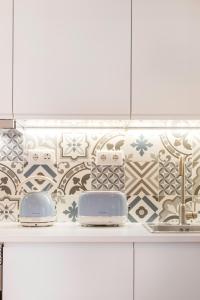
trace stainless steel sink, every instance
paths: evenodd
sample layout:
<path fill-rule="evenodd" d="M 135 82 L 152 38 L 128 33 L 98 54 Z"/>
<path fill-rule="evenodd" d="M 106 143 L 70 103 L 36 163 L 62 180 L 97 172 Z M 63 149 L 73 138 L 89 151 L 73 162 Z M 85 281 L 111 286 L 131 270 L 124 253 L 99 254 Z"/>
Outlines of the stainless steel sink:
<path fill-rule="evenodd" d="M 178 233 L 186 233 L 191 232 L 196 233 L 200 233 L 200 224 L 195 224 L 179 225 L 163 223 L 153 224 L 155 223 L 145 223 L 147 224 L 143 224 L 145 228 L 147 228 L 150 232 L 155 233 L 165 232 L 168 233 Z"/>

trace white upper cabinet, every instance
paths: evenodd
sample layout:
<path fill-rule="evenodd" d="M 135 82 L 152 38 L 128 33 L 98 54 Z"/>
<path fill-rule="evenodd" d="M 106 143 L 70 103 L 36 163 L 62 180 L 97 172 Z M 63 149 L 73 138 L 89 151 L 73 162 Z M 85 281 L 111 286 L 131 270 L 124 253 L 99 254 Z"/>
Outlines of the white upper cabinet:
<path fill-rule="evenodd" d="M 14 112 L 16 117 L 47 117 L 88 118 L 128 118 L 130 113 L 130 69 L 131 23 L 131 0 L 15 0 L 14 35 Z"/>
<path fill-rule="evenodd" d="M 133 77 L 132 86 L 133 90 L 132 109 L 132 117 L 136 118 L 140 117 L 145 118 L 194 118 L 200 115 L 200 14 L 200 1 L 196 0 L 133 0 L 133 40 L 132 65 Z"/>
<path fill-rule="evenodd" d="M 12 118 L 12 0 L 0 0 L 0 118 Z"/>

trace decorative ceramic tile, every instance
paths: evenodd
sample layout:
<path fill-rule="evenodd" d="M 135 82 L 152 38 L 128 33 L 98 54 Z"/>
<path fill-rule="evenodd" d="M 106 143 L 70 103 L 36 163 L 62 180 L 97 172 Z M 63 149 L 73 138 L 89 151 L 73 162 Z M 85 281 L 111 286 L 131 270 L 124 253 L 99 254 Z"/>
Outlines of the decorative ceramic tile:
<path fill-rule="evenodd" d="M 0 222 L 16 222 L 18 221 L 19 205 L 19 198 L 15 197 L 5 196 L 1 198 L 0 199 Z"/>
<path fill-rule="evenodd" d="M 79 133 L 73 132 L 63 132 L 62 135 L 62 139 L 58 146 L 59 146 L 59 154 L 61 159 L 64 159 L 69 158 L 73 160 L 77 160 L 80 158 L 87 158 L 87 154 L 89 143 L 88 145 L 87 136 L 85 133 L 77 132 Z"/>
<path fill-rule="evenodd" d="M 116 129 L 111 131 L 105 130 L 99 130 L 92 133 L 91 131 L 89 140 L 90 141 L 92 150 L 91 151 L 91 155 L 92 157 L 96 156 L 96 151 L 100 151 L 101 150 L 105 151 L 116 150 L 116 151 L 120 150 L 124 150 L 125 140 L 125 132 L 121 130 L 116 130 Z"/>
<path fill-rule="evenodd" d="M 130 129 L 132 130 L 128 130 L 126 137 L 125 146 L 125 154 L 128 161 L 152 161 L 150 160 L 156 161 L 158 158 L 159 150 L 161 149 L 162 145 L 160 138 L 160 130 L 138 130 Z"/>
<path fill-rule="evenodd" d="M 68 168 L 66 172 L 60 177 L 58 187 L 58 194 L 61 195 L 71 195 L 79 193 L 83 191 L 90 190 L 91 188 L 91 171 L 90 164 L 87 162 L 82 162 L 82 163 L 74 165 L 73 166 Z"/>
<path fill-rule="evenodd" d="M 125 169 L 126 180 L 125 181 L 125 190 L 127 195 L 136 195 L 142 192 L 147 195 L 158 195 L 158 163 L 154 162 L 155 161 L 148 162 L 142 161 L 144 162 L 134 162 L 128 161 L 130 162 L 126 162 Z"/>
<path fill-rule="evenodd" d="M 163 147 L 166 151 L 163 152 L 168 156 L 170 155 L 174 157 L 174 158 L 178 158 L 183 155 L 187 156 L 192 154 L 192 135 L 191 131 L 185 130 L 167 130 L 163 132 L 160 135 Z"/>
<path fill-rule="evenodd" d="M 4 163 L 0 163 L 0 197 L 4 196 L 5 195 L 16 195 L 18 192 L 18 187 L 20 183 L 22 177 L 23 169 L 23 164 L 18 162 L 2 162 Z"/>
<path fill-rule="evenodd" d="M 6 211 L 15 212 L 9 216 L 0 220 L 16 218 L 15 209 L 8 210 L 9 204 L 14 203 L 13 196 L 19 194 L 17 187 L 22 180 L 29 178 L 28 182 L 23 186 L 26 193 L 32 190 L 49 190 L 57 196 L 61 197 L 57 204 L 58 214 L 58 220 L 75 222 L 77 217 L 77 200 L 81 192 L 92 189 L 97 190 L 123 190 L 125 185 L 125 191 L 129 199 L 129 220 L 138 222 L 158 220 L 158 213 L 161 220 L 177 221 L 177 210 L 179 198 L 181 191 L 181 179 L 178 175 L 178 164 L 180 156 L 184 156 L 186 160 L 186 177 L 185 186 L 187 199 L 187 207 L 191 206 L 190 196 L 195 195 L 194 200 L 200 212 L 200 130 L 148 129 L 140 128 L 136 129 L 102 128 L 72 129 L 40 128 L 34 129 L 26 128 L 23 134 L 16 130 L 0 130 L 0 200 L 7 197 Z M 114 166 L 98 166 L 94 164 L 97 151 L 118 151 L 123 150 L 125 157 L 125 173 L 124 167 Z M 51 163 L 43 165 L 37 165 L 28 161 L 28 150 L 41 150 L 50 149 L 55 151 L 57 160 L 55 166 Z M 33 179 L 32 176 L 47 176 L 56 183 L 52 186 L 49 182 L 39 178 Z M 0 217 L 4 215 L 3 208 Z"/>
<path fill-rule="evenodd" d="M 187 205 L 191 205 L 190 206 L 189 210 L 192 211 L 193 211 L 197 212 L 198 216 L 197 214 L 197 219 L 193 220 L 193 223 L 196 223 L 194 222 L 199 223 L 200 221 L 200 195 L 195 195 L 197 196 L 193 196 L 191 199 L 190 197 L 191 201 L 187 203 L 189 204 Z"/>
<path fill-rule="evenodd" d="M 166 162 L 160 162 L 159 165 L 159 194 L 164 196 L 165 195 L 180 195 L 181 193 L 182 178 L 179 174 L 179 167 L 177 162 L 173 161 L 168 161 Z M 191 159 L 188 159 L 185 166 L 186 167 L 185 174 L 185 189 L 186 195 L 192 195 L 192 163 Z"/>
<path fill-rule="evenodd" d="M 194 161 L 193 164 L 193 195 L 200 195 L 200 161 Z"/>
<path fill-rule="evenodd" d="M 128 203 L 129 211 L 128 215 L 129 221 L 134 222 L 152 222 L 157 220 L 159 215 L 160 207 L 157 196 L 147 196 L 142 193 L 138 194 L 140 195 L 134 195 L 130 197 L 128 197 Z"/>
<path fill-rule="evenodd" d="M 57 207 L 57 220 L 60 222 L 75 222 L 77 221 L 78 211 L 78 207 L 77 203 L 78 199 L 78 195 L 74 195 L 72 196 L 66 195 L 68 196 L 58 196 Z"/>
<path fill-rule="evenodd" d="M 36 165 L 26 164 L 24 168 L 23 181 L 24 183 L 22 189 L 23 187 L 23 193 L 25 193 L 33 191 L 49 191 L 53 193 L 54 193 L 57 188 L 57 169 L 55 165 Z M 52 181 L 45 180 L 40 178 L 40 176 L 44 176 L 49 178 Z M 52 182 L 53 180 L 54 184 Z M 37 177 L 39 178 L 34 178 Z"/>
<path fill-rule="evenodd" d="M 2 130 L 0 136 L 0 161 L 13 161 L 18 162 L 23 161 L 23 134 L 18 131 L 18 130 L 13 129 L 11 130 Z"/>
<path fill-rule="evenodd" d="M 148 141 L 143 135 L 142 133 L 138 138 L 136 138 L 135 142 L 134 142 L 130 145 L 137 150 L 135 151 L 138 151 L 139 155 L 142 156 L 146 153 L 145 152 L 149 150 L 149 148 L 153 146 L 153 144 L 149 142 Z"/>
<path fill-rule="evenodd" d="M 71 167 L 71 163 L 68 161 L 64 161 L 66 162 L 59 161 L 61 162 L 57 162 L 57 169 L 58 175 L 64 175 L 64 173 L 68 172 Z"/>
<path fill-rule="evenodd" d="M 162 207 L 162 209 L 160 212 L 159 217 L 159 221 L 162 222 L 174 223 L 178 223 L 179 217 L 179 206 L 181 198 L 177 195 L 173 196 L 169 196 L 159 197 L 161 199 L 159 199 L 161 203 Z M 192 201 L 192 198 L 191 197 L 187 197 L 186 200 L 186 210 L 190 211 L 192 209 L 191 205 Z"/>
<path fill-rule="evenodd" d="M 200 163 L 200 130 L 195 130 L 193 133 L 193 137 L 192 152 L 193 152 L 192 155 L 193 161 L 197 163 Z"/>
<path fill-rule="evenodd" d="M 160 162 L 159 165 L 159 194 L 162 195 L 174 195 L 179 194 L 180 196 L 181 190 L 181 178 L 178 173 L 178 166 L 175 162 L 171 161 L 167 162 Z"/>
<path fill-rule="evenodd" d="M 43 149 L 50 149 L 55 151 L 56 154 L 57 146 L 57 138 L 59 131 L 58 129 L 54 129 L 46 128 L 47 129 L 41 128 L 36 128 L 32 129 L 28 128 L 24 130 L 24 160 L 28 162 L 28 151 L 30 150 Z"/>
<path fill-rule="evenodd" d="M 189 156 L 186 161 L 185 166 L 185 186 L 186 192 L 185 190 L 186 195 L 192 195 L 193 193 L 193 165 L 192 158 L 193 157 Z"/>
<path fill-rule="evenodd" d="M 91 181 L 92 186 L 92 190 L 98 190 L 105 191 L 109 190 L 120 191 L 124 191 L 125 183 L 125 177 L 124 166 L 118 166 L 106 165 L 108 166 L 97 165 L 94 163 L 92 163 L 92 168 L 91 173 L 92 183 Z"/>

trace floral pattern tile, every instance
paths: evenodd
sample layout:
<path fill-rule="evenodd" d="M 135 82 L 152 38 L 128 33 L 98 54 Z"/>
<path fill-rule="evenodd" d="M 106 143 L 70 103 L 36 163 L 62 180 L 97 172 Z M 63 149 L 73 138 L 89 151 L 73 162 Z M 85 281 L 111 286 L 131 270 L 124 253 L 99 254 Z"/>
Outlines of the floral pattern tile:
<path fill-rule="evenodd" d="M 162 146 L 161 140 L 160 137 L 160 130 L 151 130 L 145 129 L 147 130 L 128 130 L 125 140 L 125 155 L 127 159 L 127 160 L 138 161 L 150 161 L 154 160 L 154 161 L 158 159 L 159 151 Z"/>
<path fill-rule="evenodd" d="M 18 219 L 18 199 L 22 194 L 19 190 L 19 184 L 27 178 L 27 182 L 23 184 L 23 194 L 34 190 L 49 190 L 54 196 L 57 206 L 57 221 L 77 222 L 77 201 L 81 192 L 92 190 L 120 190 L 126 193 L 129 206 L 129 220 L 133 222 L 149 222 L 154 221 L 177 222 L 178 210 L 178 204 L 180 200 L 181 188 L 181 179 L 178 175 L 178 165 L 180 156 L 184 156 L 186 160 L 186 173 L 185 188 L 187 205 L 188 209 L 193 209 L 193 202 L 200 213 L 200 130 L 149 129 L 139 128 L 135 129 L 103 128 L 98 129 L 92 128 L 70 128 L 39 128 L 35 129 L 27 128 L 23 130 L 0 130 L 0 202 L 1 206 L 0 221 L 14 221 Z M 125 161 L 124 166 L 94 166 L 97 151 L 124 151 Z M 50 149 L 55 151 L 56 160 L 55 164 L 36 164 L 29 161 L 28 150 L 38 150 Z M 52 184 L 38 176 L 46 176 L 53 180 Z"/>
<path fill-rule="evenodd" d="M 60 196 L 58 197 L 57 206 L 57 221 L 62 222 L 70 222 L 74 223 L 77 221 L 78 213 L 78 207 L 77 203 L 78 199 L 78 195 L 71 196 L 67 195 L 65 196 Z"/>
<path fill-rule="evenodd" d="M 111 151 L 109 150 L 115 151 L 124 150 L 125 145 L 125 141 L 126 135 L 124 131 L 114 129 L 116 130 L 111 131 L 105 130 L 101 130 L 91 131 L 89 137 L 89 141 L 91 145 L 90 157 L 93 158 L 96 156 L 96 152 L 99 151 Z"/>
<path fill-rule="evenodd" d="M 161 133 L 160 137 L 162 142 L 162 146 L 163 146 L 161 150 L 162 151 L 166 154 L 166 158 L 168 161 L 169 156 L 171 156 L 175 159 L 177 159 L 181 156 L 187 157 L 188 156 L 192 154 L 192 132 L 188 130 L 166 130 Z"/>
<path fill-rule="evenodd" d="M 153 146 L 153 144 L 149 142 L 148 141 L 144 136 L 142 133 L 138 138 L 136 138 L 135 142 L 134 142 L 130 145 L 137 150 L 135 151 L 138 151 L 139 155 L 142 156 L 146 153 L 145 152 L 149 150 L 149 148 Z"/>
<path fill-rule="evenodd" d="M 61 135 L 61 141 L 59 141 L 58 146 L 59 152 L 58 150 L 59 159 L 64 160 L 68 159 L 77 160 L 81 158 L 87 158 L 88 156 L 88 150 L 89 144 L 87 139 L 88 139 L 87 135 L 84 133 L 78 132 L 63 132 Z"/>
<path fill-rule="evenodd" d="M 7 195 L 17 195 L 18 193 L 18 188 L 22 178 L 23 172 L 23 164 L 19 162 L 12 162 L 8 161 L 10 162 L 4 162 L 0 163 L 0 197 Z"/>
<path fill-rule="evenodd" d="M 58 194 L 61 195 L 75 195 L 79 194 L 84 191 L 91 190 L 91 164 L 88 162 L 81 162 L 83 163 L 76 164 L 71 167 L 69 167 L 62 173 L 60 175 L 58 187 Z"/>
<path fill-rule="evenodd" d="M 180 201 L 181 199 L 179 195 L 175 195 L 173 196 L 161 196 L 159 200 L 161 204 L 162 208 L 159 215 L 159 221 L 162 222 L 174 223 L 177 224 L 179 220 L 179 207 Z M 192 199 L 189 195 L 187 198 L 186 196 L 186 210 L 190 211 L 194 209 L 194 207 L 192 207 Z"/>
<path fill-rule="evenodd" d="M 0 222 L 16 222 L 18 221 L 19 205 L 19 200 L 21 200 L 17 197 L 3 196 L 5 197 L 0 198 Z"/>

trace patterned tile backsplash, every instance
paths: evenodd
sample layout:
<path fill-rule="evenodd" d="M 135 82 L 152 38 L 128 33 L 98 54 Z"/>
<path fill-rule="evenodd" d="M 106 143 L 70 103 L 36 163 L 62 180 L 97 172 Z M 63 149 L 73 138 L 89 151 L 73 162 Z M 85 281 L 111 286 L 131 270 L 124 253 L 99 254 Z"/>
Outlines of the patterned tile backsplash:
<path fill-rule="evenodd" d="M 29 178 L 23 185 L 23 194 L 35 190 L 48 190 L 52 193 L 56 203 L 58 221 L 76 222 L 78 209 L 77 201 L 81 192 L 89 190 L 119 190 L 126 193 L 129 207 L 129 221 L 134 222 L 146 222 L 159 221 L 176 222 L 178 218 L 178 207 L 181 191 L 181 179 L 178 175 L 178 164 L 180 156 L 184 156 L 186 160 L 186 203 L 190 210 L 194 205 L 200 213 L 200 130 L 156 129 L 89 129 L 44 129 L 40 128 L 34 129 L 27 129 L 21 130 L 1 130 L 0 135 L 0 222 L 14 221 L 18 220 L 19 203 L 22 196 L 22 190 L 18 190 L 19 183 Z M 97 165 L 95 159 L 98 151 L 119 151 L 123 151 L 125 159 L 123 165 Z M 50 150 L 55 150 L 55 162 L 43 164 L 34 163 L 29 158 L 29 150 Z M 40 178 L 41 174 L 49 177 L 55 184 L 50 183 Z"/>

